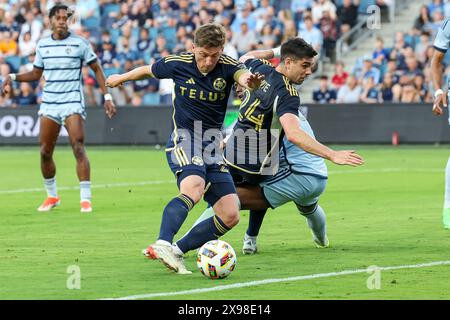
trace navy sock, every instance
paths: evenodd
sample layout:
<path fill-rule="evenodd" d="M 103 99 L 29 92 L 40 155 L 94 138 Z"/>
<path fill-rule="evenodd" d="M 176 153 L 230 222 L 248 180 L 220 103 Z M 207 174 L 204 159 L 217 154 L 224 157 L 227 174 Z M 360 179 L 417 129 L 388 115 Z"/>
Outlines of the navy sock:
<path fill-rule="evenodd" d="M 196 249 L 200 247 L 205 243 L 211 240 L 215 240 L 222 236 L 231 229 L 225 225 L 221 219 L 216 215 L 213 216 L 199 223 L 190 230 L 183 238 L 179 240 L 176 244 L 181 251 L 185 253 L 191 250 Z"/>
<path fill-rule="evenodd" d="M 165 208 L 163 213 L 162 220 L 160 228 L 159 240 L 164 240 L 168 242 L 172 243 L 173 239 L 175 235 L 179 230 L 185 220 L 187 216 L 189 211 L 193 208 L 194 204 L 193 200 L 189 197 L 183 194 L 181 194 L 174 198 L 169 202 Z"/>
<path fill-rule="evenodd" d="M 249 223 L 248 228 L 246 232 L 248 236 L 258 236 L 259 232 L 260 229 L 266 213 L 268 209 L 263 209 L 265 210 L 250 210 L 249 219 Z"/>

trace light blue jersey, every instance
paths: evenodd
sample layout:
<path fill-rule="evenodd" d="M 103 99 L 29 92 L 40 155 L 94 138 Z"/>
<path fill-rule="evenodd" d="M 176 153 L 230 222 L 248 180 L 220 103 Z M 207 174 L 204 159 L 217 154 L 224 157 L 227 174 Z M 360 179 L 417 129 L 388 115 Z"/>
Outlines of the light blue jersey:
<path fill-rule="evenodd" d="M 45 81 L 39 114 L 50 118 L 63 125 L 65 119 L 70 115 L 76 113 L 81 114 L 85 119 L 85 106 L 84 102 L 81 69 L 84 63 L 90 64 L 96 61 L 97 57 L 86 39 L 70 34 L 63 40 L 54 40 L 52 36 L 41 39 L 37 44 L 36 57 L 34 63 L 35 68 L 43 69 L 43 74 Z"/>
<path fill-rule="evenodd" d="M 434 41 L 434 48 L 439 51 L 445 53 L 450 47 L 450 18 L 446 18 L 448 19 L 445 19 L 438 31 L 438 32 Z M 449 88 L 450 86 L 450 76 L 447 76 L 447 84 Z M 448 119 L 450 125 L 450 114 L 449 112 Z M 450 95 L 449 93 L 449 97 L 450 99 Z"/>
<path fill-rule="evenodd" d="M 327 168 L 324 159 L 315 155 L 309 153 L 290 142 L 284 137 L 280 153 L 280 169 L 283 167 L 289 166 L 292 172 L 300 174 L 306 174 L 323 178 L 328 178 Z M 299 116 L 301 128 L 309 135 L 314 138 L 315 137 L 312 129 L 305 117 L 299 112 Z"/>

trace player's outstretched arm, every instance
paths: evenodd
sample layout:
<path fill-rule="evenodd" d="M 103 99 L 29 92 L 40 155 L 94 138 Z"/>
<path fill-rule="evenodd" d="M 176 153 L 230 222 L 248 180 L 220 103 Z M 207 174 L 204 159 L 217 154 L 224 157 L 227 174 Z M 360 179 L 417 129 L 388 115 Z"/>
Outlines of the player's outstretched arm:
<path fill-rule="evenodd" d="M 10 93 L 12 89 L 12 81 L 25 82 L 31 82 L 36 81 L 40 79 L 43 73 L 43 69 L 38 68 L 34 67 L 31 71 L 25 73 L 19 74 L 10 74 L 6 77 L 2 83 L 1 90 L 1 95 L 4 96 Z"/>
<path fill-rule="evenodd" d="M 443 65 L 443 61 L 445 53 L 438 50 L 434 50 L 434 52 L 431 64 L 431 72 L 433 83 L 434 88 L 436 88 L 435 94 L 435 98 L 432 111 L 437 115 L 443 115 L 443 107 L 447 107 L 447 92 L 441 89 L 442 81 Z"/>
<path fill-rule="evenodd" d="M 97 82 L 99 85 L 103 95 L 104 95 L 104 106 L 105 112 L 110 119 L 116 114 L 116 108 L 112 100 L 112 96 L 109 93 L 105 83 L 105 76 L 102 68 L 98 61 L 96 61 L 90 64 L 89 63 L 90 68 L 94 71 Z"/>
<path fill-rule="evenodd" d="M 335 151 L 317 141 L 300 128 L 299 118 L 295 115 L 291 113 L 286 113 L 280 117 L 280 123 L 281 123 L 287 139 L 294 144 L 306 151 L 310 153 L 331 161 L 336 164 L 341 165 L 359 166 L 363 164 L 364 162 L 363 158 L 352 150 Z"/>
<path fill-rule="evenodd" d="M 110 88 L 116 87 L 128 81 L 133 81 L 140 80 L 148 78 L 153 78 L 154 76 L 151 70 L 152 65 L 145 65 L 147 66 L 142 66 L 134 69 L 126 73 L 122 74 L 114 74 L 108 77 L 105 84 L 108 87 L 112 87 Z"/>
<path fill-rule="evenodd" d="M 262 59 L 269 60 L 279 55 L 280 47 L 278 47 L 274 49 L 262 50 L 255 50 L 247 52 L 243 57 L 246 56 L 250 56 L 257 59 Z"/>

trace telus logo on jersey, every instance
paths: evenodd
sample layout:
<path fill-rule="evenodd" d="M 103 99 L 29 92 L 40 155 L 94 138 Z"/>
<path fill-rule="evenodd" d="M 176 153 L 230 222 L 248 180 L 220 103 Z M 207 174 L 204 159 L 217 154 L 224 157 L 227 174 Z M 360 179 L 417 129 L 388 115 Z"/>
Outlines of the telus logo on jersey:
<path fill-rule="evenodd" d="M 215 101 L 222 101 L 226 99 L 227 95 L 225 91 L 227 85 L 226 81 L 222 78 L 218 78 L 214 80 L 213 84 L 213 88 L 218 92 L 205 91 L 194 87 L 196 82 L 191 78 L 184 83 L 191 84 L 190 88 L 183 86 L 179 86 L 181 95 L 189 97 L 189 98 L 204 101 L 214 102 Z"/>

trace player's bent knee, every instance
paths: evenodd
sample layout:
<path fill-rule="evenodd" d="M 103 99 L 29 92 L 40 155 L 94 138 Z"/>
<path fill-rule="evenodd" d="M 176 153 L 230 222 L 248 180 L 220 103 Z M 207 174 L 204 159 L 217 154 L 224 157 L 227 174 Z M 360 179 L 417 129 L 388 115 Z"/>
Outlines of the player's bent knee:
<path fill-rule="evenodd" d="M 302 215 L 306 215 L 314 213 L 316 211 L 318 204 L 318 202 L 317 202 L 313 204 L 308 206 L 302 206 L 297 204 L 297 207 L 300 212 Z"/>
<path fill-rule="evenodd" d="M 240 219 L 240 217 L 239 210 L 235 210 L 231 209 L 224 212 L 220 215 L 221 220 L 222 220 L 227 227 L 232 228 L 238 224 Z"/>

